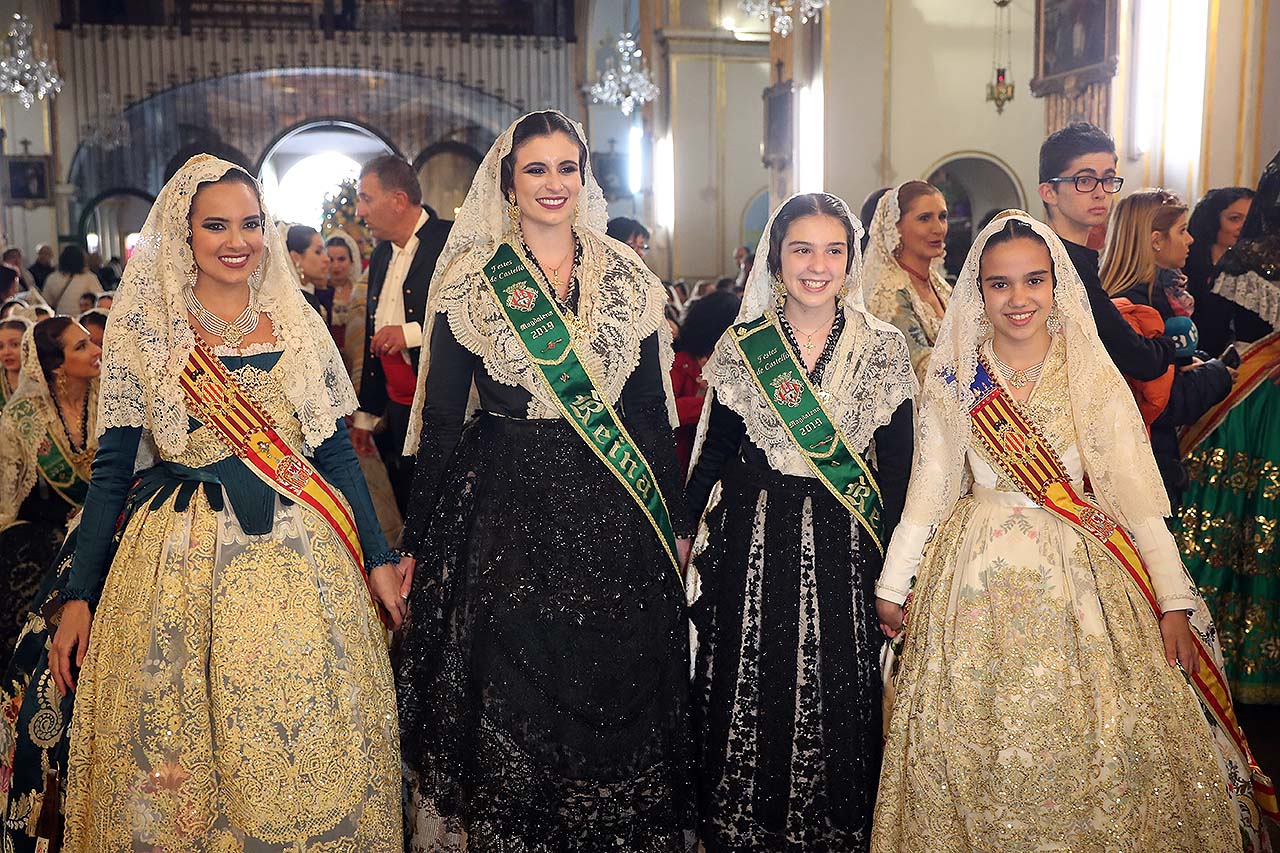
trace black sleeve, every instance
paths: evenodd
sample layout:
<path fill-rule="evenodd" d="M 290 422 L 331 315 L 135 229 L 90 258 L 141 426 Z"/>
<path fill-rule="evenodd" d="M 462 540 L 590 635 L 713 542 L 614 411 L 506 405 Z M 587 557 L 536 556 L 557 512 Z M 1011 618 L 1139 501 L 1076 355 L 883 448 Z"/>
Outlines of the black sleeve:
<path fill-rule="evenodd" d="M 417 454 L 408 514 L 401 542 L 401 551 L 416 556 L 429 520 L 435 506 L 440 479 L 460 437 L 466 416 L 473 376 L 480 359 L 457 341 L 446 319 L 439 317 L 431 333 L 428 371 L 420 442 Z"/>
<path fill-rule="evenodd" d="M 707 432 L 696 464 L 691 472 L 686 488 L 686 502 L 692 518 L 700 520 L 715 483 L 719 481 L 725 463 L 739 452 L 746 430 L 743 418 L 713 397 Z"/>
<path fill-rule="evenodd" d="M 886 545 L 901 517 L 904 508 L 907 489 L 912 467 L 914 444 L 913 403 L 909 398 L 901 403 L 889 423 L 876 430 L 874 437 L 876 456 L 876 478 L 881 490 L 882 502 L 883 540 Z"/>
<path fill-rule="evenodd" d="M 684 493 L 680 479 L 680 467 L 676 456 L 674 434 L 669 422 L 657 336 L 655 332 L 640 343 L 640 363 L 627 381 L 621 393 L 620 402 L 628 430 L 653 469 L 653 474 L 666 502 L 675 534 L 680 538 L 691 536 L 694 530 L 685 507 Z"/>
<path fill-rule="evenodd" d="M 1151 381 L 1163 375 L 1173 361 L 1175 348 L 1172 341 L 1164 337 L 1146 338 L 1133 329 L 1112 302 L 1101 286 L 1086 288 L 1098 332 L 1106 350 L 1122 374 L 1138 381 Z"/>
<path fill-rule="evenodd" d="M 1175 372 L 1168 404 L 1158 420 L 1162 425 L 1178 427 L 1193 425 L 1213 406 L 1222 401 L 1230 392 L 1233 380 L 1225 365 L 1217 359 L 1213 359 L 1197 367 L 1186 371 L 1179 370 Z"/>

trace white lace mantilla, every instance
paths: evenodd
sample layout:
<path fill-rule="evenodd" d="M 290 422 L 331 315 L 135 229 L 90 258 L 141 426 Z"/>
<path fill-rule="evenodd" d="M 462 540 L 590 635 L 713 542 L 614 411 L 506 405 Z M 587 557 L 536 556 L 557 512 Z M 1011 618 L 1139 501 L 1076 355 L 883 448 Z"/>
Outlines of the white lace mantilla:
<path fill-rule="evenodd" d="M 832 358 L 825 369 L 821 389 L 830 395 L 822 405 L 843 433 L 851 451 L 864 456 L 876 430 L 888 423 L 901 403 L 914 397 L 916 382 L 903 337 L 897 330 L 871 326 L 862 313 L 844 307 L 846 322 Z M 732 337 L 732 329 L 717 344 L 701 373 L 718 400 L 744 419 L 748 438 L 765 453 L 770 466 L 782 474 L 811 477 L 816 476 L 796 447 L 791 434 L 763 393 Z"/>
<path fill-rule="evenodd" d="M 1255 313 L 1274 328 L 1280 328 L 1280 282 L 1269 281 L 1252 269 L 1241 275 L 1220 274 L 1215 284 L 1214 292 L 1235 303 Z"/>
<path fill-rule="evenodd" d="M 532 395 L 528 418 L 557 418 L 560 411 L 549 391 L 543 388 L 518 341 L 502 319 L 483 270 L 503 242 L 513 242 L 506 202 L 501 189 L 501 162 L 512 150 L 515 130 L 527 116 L 522 116 L 508 127 L 484 156 L 438 260 L 429 288 L 427 319 L 419 360 L 417 386 L 403 453 L 413 456 L 419 444 L 429 367 L 432 328 L 439 315 L 447 316 L 454 335 L 467 349 L 482 357 L 485 367 L 497 382 L 527 389 Z M 605 235 L 609 208 L 588 159 L 576 205 L 574 229 L 583 245 L 583 261 L 577 275 L 580 285 L 579 314 L 588 324 L 590 339 L 587 347 L 577 346 L 578 353 L 604 396 L 612 403 L 616 402 L 626 381 L 639 363 L 639 342 L 657 331 L 668 415 L 673 428 L 678 424 L 669 372 L 674 360 L 670 330 L 663 314 L 666 291 L 631 248 Z M 581 125 L 550 109 L 569 124 L 585 148 L 587 140 Z"/>
<path fill-rule="evenodd" d="M 237 165 L 206 155 L 191 158 L 163 188 L 149 214 L 116 296 L 105 331 L 97 428 L 99 434 L 112 427 L 140 427 L 149 433 L 163 458 L 177 458 L 188 442 L 188 417 L 179 377 L 196 342 L 182 294 L 195 261 L 190 246 L 189 210 L 201 184 L 216 181 Z M 260 307 L 270 319 L 283 354 L 281 360 L 287 395 L 302 422 L 306 450 L 313 450 L 335 431 L 338 419 L 354 411 L 358 404 L 340 355 L 322 318 L 304 301 L 280 231 L 264 205 L 263 256 L 249 284 Z"/>
<path fill-rule="evenodd" d="M 635 259 L 623 256 L 589 230 L 577 231 L 583 248 L 582 264 L 576 275 L 580 283 L 578 315 L 585 323 L 589 338 L 584 346 L 578 341 L 576 351 L 605 399 L 615 405 L 628 378 L 640 363 L 640 343 L 654 332 L 667 333 L 663 371 L 669 375 L 671 364 L 669 328 L 665 322 L 666 293 L 657 278 Z M 556 400 L 505 319 L 493 289 L 481 272 L 447 284 L 435 297 L 434 312 L 444 314 L 457 341 L 481 358 L 487 371 L 498 383 L 522 387 L 531 394 L 528 418 L 554 418 L 562 416 Z M 518 246 L 513 246 L 528 269 L 536 269 L 535 262 Z"/>

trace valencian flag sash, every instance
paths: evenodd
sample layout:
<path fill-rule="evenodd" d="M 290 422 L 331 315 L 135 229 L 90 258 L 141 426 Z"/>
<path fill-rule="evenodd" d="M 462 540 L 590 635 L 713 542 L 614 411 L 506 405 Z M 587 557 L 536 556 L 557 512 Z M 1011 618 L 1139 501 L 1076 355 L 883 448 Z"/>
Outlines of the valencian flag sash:
<path fill-rule="evenodd" d="M 485 267 L 485 277 L 492 288 L 501 313 L 569 423 L 598 458 L 619 481 L 651 522 L 679 577 L 674 532 L 667 507 L 650 466 L 609 402 L 601 394 L 578 354 L 566 318 L 511 246 L 503 243 Z"/>
<path fill-rule="evenodd" d="M 1125 569 L 1159 620 L 1161 613 L 1148 570 L 1128 533 L 1110 515 L 1075 492 L 1063 462 L 1041 434 L 994 381 L 987 366 L 980 359 L 971 389 L 975 398 L 970 410 L 973 435 L 1027 497 L 1099 544 Z M 1195 629 L 1190 632 L 1199 660 L 1199 672 L 1185 672 L 1206 711 L 1231 738 L 1251 769 L 1254 800 L 1263 811 L 1274 817 L 1278 814 L 1274 786 L 1255 761 L 1234 710 L 1226 679 Z"/>
<path fill-rule="evenodd" d="M 1243 402 L 1263 383 L 1276 377 L 1280 370 L 1280 329 L 1251 344 L 1241 358 L 1236 379 L 1228 396 L 1222 401 L 1207 411 L 1197 423 L 1183 430 L 1179 440 L 1179 448 L 1183 457 L 1189 455 L 1202 442 L 1217 429 L 1235 407 Z"/>
<path fill-rule="evenodd" d="M 220 360 L 196 333 L 196 343 L 180 377 L 180 382 L 191 410 L 200 421 L 213 429 L 257 477 L 279 494 L 301 504 L 329 525 L 362 574 L 365 570 L 364 559 L 354 519 L 347 505 L 301 453 L 296 453 L 279 434 L 271 417 L 241 388 Z"/>
<path fill-rule="evenodd" d="M 78 454 L 64 446 L 52 429 L 37 447 L 37 463 L 42 477 L 52 490 L 74 507 L 83 506 L 88 490 L 89 482 L 80 476 L 76 461 L 82 461 L 76 457 L 87 457 L 87 461 L 91 461 L 93 454 L 86 451 Z"/>
<path fill-rule="evenodd" d="M 821 394 L 814 389 L 780 332 L 771 314 L 767 312 L 761 318 L 731 327 L 732 338 L 760 391 L 784 426 L 796 450 L 833 496 L 853 514 L 882 554 L 884 550 L 881 514 L 882 499 L 879 488 L 866 463 L 849 445 L 841 430 L 822 405 Z"/>

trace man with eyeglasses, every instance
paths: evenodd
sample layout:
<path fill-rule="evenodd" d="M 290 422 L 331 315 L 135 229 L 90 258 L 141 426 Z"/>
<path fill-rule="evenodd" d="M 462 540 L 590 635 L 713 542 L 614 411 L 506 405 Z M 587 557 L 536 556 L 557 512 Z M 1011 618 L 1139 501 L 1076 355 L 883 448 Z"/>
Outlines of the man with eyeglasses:
<path fill-rule="evenodd" d="M 1086 122 L 1074 122 L 1050 135 L 1041 146 L 1039 160 L 1039 195 L 1045 207 L 1047 225 L 1060 237 L 1085 287 L 1100 337 L 1110 356 L 1124 375 L 1139 381 L 1151 381 L 1165 374 L 1174 359 L 1175 345 L 1168 337 L 1147 338 L 1135 331 L 1119 312 L 1102 286 L 1099 274 L 1099 252 L 1087 246 L 1090 230 L 1106 224 L 1116 192 L 1121 190 L 1125 179 L 1117 175 L 1118 158 L 1113 140 L 1101 129 Z"/>

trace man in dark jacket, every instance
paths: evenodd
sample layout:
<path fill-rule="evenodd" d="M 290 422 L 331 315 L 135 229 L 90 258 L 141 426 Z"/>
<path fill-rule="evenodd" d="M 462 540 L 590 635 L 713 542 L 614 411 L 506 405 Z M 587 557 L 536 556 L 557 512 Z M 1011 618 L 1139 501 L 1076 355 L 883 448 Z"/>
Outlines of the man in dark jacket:
<path fill-rule="evenodd" d="M 1105 225 L 1116 193 L 1120 191 L 1124 180 L 1117 175 L 1118 160 L 1113 140 L 1102 130 L 1087 122 L 1075 122 L 1049 136 L 1041 146 L 1039 161 L 1039 195 L 1045 207 L 1047 224 L 1061 239 L 1084 284 L 1100 337 L 1108 353 L 1123 374 L 1139 381 L 1151 381 L 1163 375 L 1173 361 L 1174 344 L 1166 337 L 1146 338 L 1135 331 L 1121 315 L 1102 286 L 1099 275 L 1099 252 L 1086 246 L 1091 229 Z"/>
<path fill-rule="evenodd" d="M 380 452 L 400 509 L 404 514 L 412 483 L 414 459 L 402 454 L 415 390 L 429 285 L 452 224 L 421 203 L 421 189 L 411 165 L 395 155 L 382 155 L 367 162 L 361 171 L 357 197 L 357 214 L 364 219 L 374 238 L 381 241 L 372 253 L 368 270 L 365 351 L 358 410 L 351 433 L 356 450 L 363 455 Z M 386 429 L 375 436 L 372 431 L 379 418 L 385 418 Z"/>

